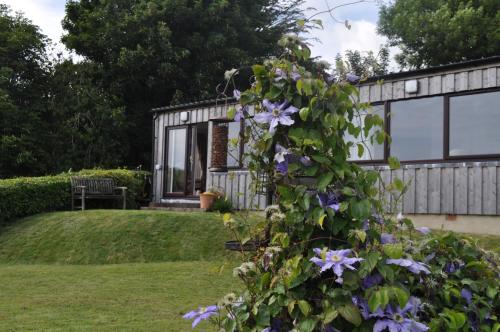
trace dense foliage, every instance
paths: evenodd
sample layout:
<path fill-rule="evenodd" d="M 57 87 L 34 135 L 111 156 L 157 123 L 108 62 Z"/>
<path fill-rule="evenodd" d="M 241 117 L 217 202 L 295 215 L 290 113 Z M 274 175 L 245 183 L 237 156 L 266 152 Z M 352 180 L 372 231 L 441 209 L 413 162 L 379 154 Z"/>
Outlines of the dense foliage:
<path fill-rule="evenodd" d="M 415 229 L 411 221 L 400 214 L 385 214 L 374 185 L 379 178 L 377 171 L 367 171 L 348 161 L 351 143 L 343 139 L 347 132 L 355 137 L 382 142 L 387 138 L 381 127 L 383 120 L 370 112 L 369 105 L 359 103 L 358 92 L 353 83 L 359 78 L 351 74 L 338 78 L 320 70 L 307 70 L 302 64 L 309 63 L 310 51 L 302 40 L 295 36 L 286 36 L 280 42 L 289 50 L 283 57 L 253 66 L 255 81 L 251 88 L 239 95 L 242 108 L 233 110 L 248 117 L 247 106 L 254 106 L 257 114 L 250 120 L 253 144 L 249 167 L 255 175 L 264 173 L 275 194 L 276 205 L 268 208 L 266 221 L 262 223 L 260 244 L 264 245 L 234 272 L 245 284 L 245 292 L 240 295 L 229 294 L 219 303 L 187 313 L 184 317 L 193 320 L 193 326 L 203 319 L 212 318 L 224 331 L 399 331 L 497 331 L 500 306 L 498 268 L 492 259 L 466 239 L 458 239 L 451 235 L 432 237 L 428 228 Z M 225 214 L 224 221 L 232 230 L 245 232 L 237 238 L 244 243 L 250 239 L 244 216 Z M 403 191 L 405 186 L 399 178 L 386 185 L 391 192 Z M 366 113 L 362 128 L 357 125 L 360 113 Z M 363 153 L 364 145 L 362 141 L 357 145 L 358 153 Z M 397 161 L 391 159 L 391 167 L 397 167 Z"/>
<path fill-rule="evenodd" d="M 402 68 L 417 68 L 451 63 L 481 58 L 500 54 L 500 2 L 496 0 L 398 0 L 381 7 L 378 28 L 378 32 L 388 37 L 391 46 L 397 46 L 403 51 L 395 58 Z"/>
<path fill-rule="evenodd" d="M 346 51 L 344 55 L 338 54 L 336 57 L 336 71 L 340 74 L 344 74 L 351 73 L 356 75 L 363 79 L 368 77 L 384 75 L 388 73 L 389 59 L 389 51 L 386 46 L 382 46 L 379 52 L 375 54 L 371 51 L 365 53 L 355 50 L 354 51 L 350 50 Z"/>
<path fill-rule="evenodd" d="M 108 1 L 72 0 L 66 4 L 66 15 L 62 26 L 67 32 L 62 40 L 68 48 L 98 65 L 100 70 L 99 80 L 108 92 L 122 99 L 127 123 L 127 140 L 130 145 L 127 161 L 128 165 L 142 164 L 150 158 L 151 116 L 149 112 L 151 108 L 184 101 L 211 98 L 216 95 L 216 86 L 220 83 L 225 69 L 252 64 L 260 58 L 280 54 L 280 49 L 276 43 L 282 34 L 294 26 L 290 23 L 301 14 L 297 7 L 301 0 L 262 0 L 252 1 L 228 0 L 204 1 L 140 0 Z"/>
<path fill-rule="evenodd" d="M 72 176 L 95 177 L 102 177 L 113 178 L 118 186 L 127 186 L 128 207 L 132 208 L 136 207 L 136 198 L 142 198 L 144 192 L 146 177 L 146 173 L 126 170 L 122 169 L 110 170 L 97 170 L 84 170 L 74 173 L 63 173 L 55 176 L 33 177 L 24 177 L 0 180 L 0 223 L 6 222 L 21 217 L 43 212 L 69 209 L 71 205 L 71 188 L 70 179 Z"/>

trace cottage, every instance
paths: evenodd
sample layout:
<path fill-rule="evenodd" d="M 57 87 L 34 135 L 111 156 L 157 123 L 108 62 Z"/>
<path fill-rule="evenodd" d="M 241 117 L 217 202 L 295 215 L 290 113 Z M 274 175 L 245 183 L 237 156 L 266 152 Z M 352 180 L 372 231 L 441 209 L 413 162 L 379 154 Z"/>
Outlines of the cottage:
<path fill-rule="evenodd" d="M 361 102 L 370 102 L 374 111 L 385 119 L 386 130 L 392 138 L 392 142 L 368 147 L 361 158 L 352 152 L 352 161 L 380 171 L 382 179 L 388 182 L 395 176 L 409 183 L 409 188 L 397 209 L 412 217 L 420 225 L 449 228 L 458 231 L 500 233 L 500 56 L 490 58 L 370 78 L 359 86 Z M 242 122 L 231 122 L 226 119 L 227 110 L 235 101 L 213 100 L 153 109 L 154 134 L 153 139 L 153 204 L 197 204 L 199 193 L 212 187 L 221 188 L 232 201 L 235 207 L 262 209 L 269 203 L 269 195 L 262 189 L 254 197 L 249 189 L 251 180 L 243 159 L 246 146 L 235 147 L 227 143 L 233 138 L 238 137 L 246 124 Z M 386 164 L 389 156 L 396 156 L 402 163 L 402 169 L 390 170 Z"/>

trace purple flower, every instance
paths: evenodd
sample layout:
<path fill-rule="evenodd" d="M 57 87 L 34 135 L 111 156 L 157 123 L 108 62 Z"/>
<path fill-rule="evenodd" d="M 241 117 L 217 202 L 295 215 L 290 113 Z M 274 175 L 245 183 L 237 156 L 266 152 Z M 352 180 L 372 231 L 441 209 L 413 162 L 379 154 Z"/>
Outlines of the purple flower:
<path fill-rule="evenodd" d="M 361 258 L 354 258 L 346 257 L 352 253 L 351 249 L 337 250 L 329 250 L 325 252 L 318 248 L 312 249 L 318 257 L 314 257 L 309 260 L 321 268 L 320 273 L 324 272 L 329 269 L 332 269 L 334 273 L 337 277 L 336 282 L 342 285 L 343 281 L 342 276 L 345 268 L 352 270 L 357 270 L 351 265 L 364 260 Z"/>
<path fill-rule="evenodd" d="M 290 126 L 295 123 L 291 116 L 293 114 L 299 111 L 296 107 L 289 105 L 288 101 L 285 100 L 283 103 L 271 103 L 268 99 L 264 99 L 262 103 L 267 110 L 267 111 L 259 113 L 254 116 L 254 120 L 259 123 L 268 123 L 270 126 L 269 131 L 273 134 L 279 123 L 286 126 Z"/>
<path fill-rule="evenodd" d="M 464 298 L 469 306 L 472 302 L 472 294 L 470 290 L 465 288 L 464 287 L 461 291 L 461 295 L 463 299 Z"/>
<path fill-rule="evenodd" d="M 373 332 L 379 332 L 387 329 L 391 332 L 423 332 L 428 330 L 429 328 L 425 325 L 412 319 L 408 318 L 408 314 L 415 318 L 420 306 L 420 301 L 414 297 L 410 297 L 406 305 L 402 310 L 399 306 L 395 307 L 389 304 L 383 310 L 379 307 L 374 313 L 370 312 L 368 305 L 365 299 L 358 296 L 352 298 L 353 303 L 358 306 L 364 319 L 374 318 L 378 318 L 373 328 Z"/>
<path fill-rule="evenodd" d="M 465 264 L 454 261 L 450 262 L 447 262 L 444 267 L 444 271 L 449 274 L 453 273 L 457 271 L 462 267 L 465 266 L 463 265 Z"/>
<path fill-rule="evenodd" d="M 383 277 L 379 274 L 378 273 L 367 277 L 363 279 L 361 285 L 363 289 L 367 289 L 375 286 L 380 284 L 383 280 Z"/>
<path fill-rule="evenodd" d="M 311 157 L 306 156 L 302 156 L 301 158 L 300 156 L 300 161 L 302 164 L 303 165 L 307 167 L 312 166 L 313 163 L 312 162 L 310 158 Z"/>
<path fill-rule="evenodd" d="M 436 255 L 436 253 L 434 252 L 430 254 L 425 257 L 424 262 L 427 263 L 434 259 Z"/>
<path fill-rule="evenodd" d="M 349 73 L 347 74 L 346 75 L 346 80 L 350 83 L 354 83 L 354 84 L 359 82 L 360 78 L 360 77 L 354 74 L 350 73 Z"/>
<path fill-rule="evenodd" d="M 381 243 L 383 244 L 396 243 L 396 237 L 395 239 L 394 235 L 387 233 L 382 233 L 381 236 Z"/>
<path fill-rule="evenodd" d="M 335 83 L 336 81 L 336 76 L 333 74 L 327 74 L 326 77 L 326 82 L 329 84 Z"/>
<path fill-rule="evenodd" d="M 426 235 L 430 233 L 431 232 L 430 228 L 426 227 L 418 227 L 420 228 L 416 228 L 416 231 L 420 232 L 421 234 Z"/>
<path fill-rule="evenodd" d="M 289 78 L 288 77 L 287 72 L 280 68 L 276 68 L 275 73 L 275 79 L 273 79 L 277 82 L 281 80 L 285 80 Z M 291 74 L 291 78 L 295 81 L 297 81 L 302 78 L 301 77 L 300 73 L 298 72 L 296 67 L 294 66 L 293 66 Z"/>
<path fill-rule="evenodd" d="M 326 193 L 318 193 L 317 195 L 319 202 L 320 205 L 323 209 L 330 208 L 335 211 L 339 211 L 340 207 L 340 203 L 337 195 L 333 192 L 328 192 Z"/>
<path fill-rule="evenodd" d="M 276 171 L 282 175 L 286 175 L 288 171 L 288 165 L 291 160 L 292 155 L 289 150 L 278 144 L 277 143 L 275 149 L 276 153 L 274 158 L 276 165 Z"/>
<path fill-rule="evenodd" d="M 240 101 L 241 97 L 241 91 L 237 90 L 239 89 L 234 89 L 233 91 L 233 95 L 236 100 L 239 101 Z"/>
<path fill-rule="evenodd" d="M 418 273 L 422 272 L 426 274 L 430 274 L 430 270 L 428 269 L 427 265 L 423 263 L 417 262 L 411 259 L 387 259 L 386 262 L 388 264 L 398 265 L 406 268 L 411 272 L 415 274 L 420 274 Z"/>
<path fill-rule="evenodd" d="M 246 106 L 239 106 L 236 108 L 236 112 L 233 119 L 234 119 L 234 121 L 238 122 L 244 119 L 248 116 L 248 107 Z M 234 91 L 233 89 L 233 95 L 236 100 L 239 101 L 241 97 L 241 93 L 239 90 L 235 89 Z"/>
<path fill-rule="evenodd" d="M 361 228 L 362 230 L 367 231 L 369 229 L 370 225 L 370 221 L 369 219 L 365 219 L 362 224 Z"/>
<path fill-rule="evenodd" d="M 216 305 L 212 305 L 212 306 L 205 307 L 201 307 L 197 310 L 192 311 L 187 313 L 182 317 L 185 319 L 194 319 L 192 324 L 192 328 L 196 327 L 202 320 L 206 320 L 212 316 L 217 315 L 219 311 L 219 309 Z"/>

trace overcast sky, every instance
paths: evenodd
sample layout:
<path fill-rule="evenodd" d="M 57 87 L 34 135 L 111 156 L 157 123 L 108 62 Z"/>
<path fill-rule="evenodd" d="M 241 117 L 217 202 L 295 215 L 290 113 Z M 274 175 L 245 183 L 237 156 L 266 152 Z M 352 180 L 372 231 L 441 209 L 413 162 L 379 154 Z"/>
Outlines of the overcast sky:
<path fill-rule="evenodd" d="M 372 50 L 376 53 L 384 42 L 385 38 L 376 34 L 376 24 L 378 17 L 378 8 L 376 3 L 381 0 L 366 0 L 360 3 L 340 8 L 334 11 L 334 18 L 342 22 L 348 20 L 351 26 L 350 31 L 342 24 L 335 22 L 329 15 L 325 14 L 318 17 L 323 20 L 324 30 L 314 31 L 312 35 L 321 41 L 315 42 L 312 48 L 313 55 L 322 57 L 326 60 L 332 62 L 337 53 L 343 53 L 348 49 L 352 50 L 367 51 Z M 39 27 L 54 42 L 58 44 L 63 33 L 61 22 L 64 16 L 64 9 L 66 0 L 0 0 L 0 3 L 6 3 L 15 11 L 21 11 Z M 330 7 L 354 1 L 346 0 L 306 0 L 305 8 L 313 7 L 319 10 L 327 9 L 326 1 L 328 1 Z M 63 50 L 63 46 L 59 44 L 56 49 Z"/>

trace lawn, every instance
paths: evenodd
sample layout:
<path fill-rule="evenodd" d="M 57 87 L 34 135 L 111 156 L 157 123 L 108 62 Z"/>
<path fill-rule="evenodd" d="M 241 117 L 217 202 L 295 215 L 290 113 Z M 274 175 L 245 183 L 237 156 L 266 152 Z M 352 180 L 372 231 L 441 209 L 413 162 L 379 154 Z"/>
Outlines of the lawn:
<path fill-rule="evenodd" d="M 241 288 L 239 281 L 232 276 L 232 268 L 239 264 L 237 255 L 224 250 L 224 241 L 232 238 L 224 228 L 219 215 L 211 213 L 187 213 L 152 211 L 92 210 L 83 212 L 64 212 L 46 213 L 22 219 L 0 229 L 0 331 L 191 331 L 190 323 L 181 318 L 182 314 L 199 306 L 213 304 L 224 295 Z M 498 236 L 473 236 L 482 246 L 490 250 L 499 251 Z M 215 331 L 206 321 L 199 327 L 198 331 Z"/>
<path fill-rule="evenodd" d="M 191 330 L 190 323 L 181 318 L 182 314 L 195 308 L 200 304 L 208 305 L 213 303 L 227 293 L 238 289 L 239 285 L 230 268 L 225 269 L 221 275 L 217 271 L 221 264 L 217 262 L 168 262 L 164 263 L 103 265 L 98 266 L 80 265 L 0 265 L 0 331 L 187 331 Z M 198 330 L 213 331 L 208 323 L 203 323 Z"/>

